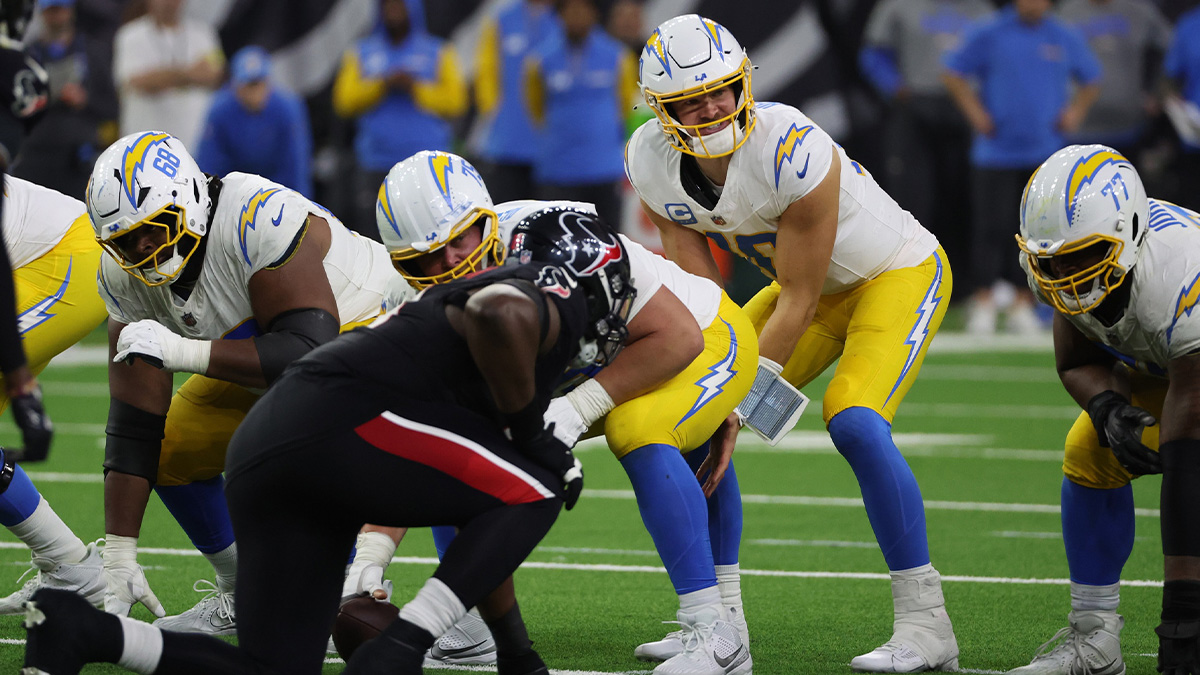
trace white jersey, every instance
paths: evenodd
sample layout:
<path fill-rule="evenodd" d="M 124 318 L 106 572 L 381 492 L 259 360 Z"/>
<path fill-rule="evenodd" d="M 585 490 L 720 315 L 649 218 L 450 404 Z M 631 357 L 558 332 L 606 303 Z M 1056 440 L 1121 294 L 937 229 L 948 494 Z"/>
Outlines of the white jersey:
<path fill-rule="evenodd" d="M 4 178 L 4 198 L 2 223 L 4 242 L 13 270 L 19 268 L 46 254 L 62 240 L 74 222 L 86 213 L 86 207 L 83 202 L 53 190 L 7 174 Z"/>
<path fill-rule="evenodd" d="M 1149 199 L 1149 225 L 1128 282 L 1132 284 L 1125 314 L 1111 327 L 1105 327 L 1089 313 L 1066 317 L 1080 332 L 1140 372 L 1166 377 L 1168 362 L 1200 350 L 1200 257 L 1200 214 L 1167 202 Z"/>
<path fill-rule="evenodd" d="M 781 215 L 791 204 L 811 192 L 828 174 L 835 150 L 841 162 L 837 234 L 822 294 L 838 293 L 854 287 L 886 271 L 919 265 L 937 249 L 937 239 L 891 198 L 857 162 L 851 161 L 824 131 L 796 108 L 776 103 L 756 104 L 757 122 L 744 145 L 732 154 L 726 181 L 712 210 L 704 206 L 685 190 L 681 177 L 682 153 L 670 146 L 658 120 L 648 121 L 635 131 L 626 148 L 626 173 L 642 200 L 660 216 L 706 235 L 725 250 L 748 259 L 774 280 L 775 237 Z"/>
<path fill-rule="evenodd" d="M 619 236 L 629 255 L 631 271 L 631 282 L 637 293 L 628 318 L 630 322 L 663 285 L 681 300 L 694 317 L 701 329 L 706 329 L 717 318 L 722 290 L 710 280 L 686 272 L 676 264 L 650 251 L 640 244 L 619 233 Z M 595 205 L 589 203 L 565 201 L 516 200 L 495 205 L 499 223 L 499 234 L 506 247 L 510 241 L 513 228 L 524 218 L 534 212 L 553 206 L 565 206 L 596 215 Z"/>
<path fill-rule="evenodd" d="M 248 338 L 263 334 L 267 327 L 256 324 L 249 294 L 249 279 L 260 270 L 279 266 L 291 255 L 309 214 L 318 215 L 328 221 L 332 240 L 323 262 L 343 326 L 371 318 L 380 312 L 384 290 L 390 277 L 397 276 L 383 245 L 349 231 L 333 214 L 290 189 L 254 174 L 231 173 L 224 178 L 202 260 L 189 262 L 202 264 L 194 289 L 185 301 L 172 292 L 168 283 L 153 288 L 121 269 L 109 255 L 102 259 L 99 278 L 101 294 L 112 318 L 125 324 L 144 319 L 154 319 L 180 335 L 194 339 Z"/>

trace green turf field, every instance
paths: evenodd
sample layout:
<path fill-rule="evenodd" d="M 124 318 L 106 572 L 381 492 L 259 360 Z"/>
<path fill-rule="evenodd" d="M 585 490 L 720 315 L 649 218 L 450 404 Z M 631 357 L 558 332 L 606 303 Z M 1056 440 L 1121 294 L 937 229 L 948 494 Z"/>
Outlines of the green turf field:
<path fill-rule="evenodd" d="M 963 343 L 961 336 L 945 335 L 938 341 L 895 424 L 896 439 L 916 473 L 925 498 L 932 558 L 944 577 L 949 612 L 956 626 L 963 668 L 976 673 L 1000 672 L 1026 663 L 1037 647 L 1065 623 L 1068 597 L 1058 511 L 1062 439 L 1078 411 L 1056 380 L 1050 351 L 973 353 L 945 348 Z M 855 479 L 822 430 L 819 401 L 815 400 L 797 429 L 780 447 L 771 449 L 744 436 L 735 457 L 745 504 L 745 524 L 741 560 L 746 613 L 750 626 L 756 674 L 849 673 L 849 659 L 882 643 L 891 633 L 891 602 L 886 570 L 861 506 Z M 586 490 L 576 510 L 566 512 L 517 576 L 518 592 L 532 638 L 556 673 L 648 673 L 651 668 L 631 656 L 635 644 L 663 636 L 677 603 L 643 526 L 623 472 L 605 448 L 587 444 L 579 453 L 586 469 Z M 48 408 L 59 430 L 51 461 L 28 469 L 44 495 L 86 542 L 103 536 L 101 461 L 108 395 L 103 365 L 54 365 L 42 376 Z M 1122 639 L 1130 675 L 1153 673 L 1161 573 L 1157 478 L 1139 479 L 1135 492 L 1139 509 L 1137 545 L 1126 569 L 1122 611 L 1128 622 Z M 141 560 L 156 594 L 172 614 L 189 608 L 198 598 L 191 583 L 212 573 L 156 499 L 152 500 L 141 540 Z M 432 570 L 434 551 L 428 531 L 414 531 L 404 543 L 389 573 L 401 602 L 410 597 Z M 28 552 L 5 530 L 0 536 L 0 591 L 9 592 L 28 565 Z M 0 617 L 0 670 L 14 673 L 21 663 L 24 633 L 18 617 Z M 9 415 L 4 416 L 0 441 L 14 438 Z M 827 379 L 805 388 L 817 400 Z M 340 672 L 341 661 L 331 661 L 324 672 Z M 280 588 L 279 593 L 304 593 L 305 588 Z M 304 565 L 304 560 L 280 560 L 279 565 Z M 84 672 L 114 672 L 116 668 L 96 667 Z M 134 616 L 151 618 L 141 607 Z"/>

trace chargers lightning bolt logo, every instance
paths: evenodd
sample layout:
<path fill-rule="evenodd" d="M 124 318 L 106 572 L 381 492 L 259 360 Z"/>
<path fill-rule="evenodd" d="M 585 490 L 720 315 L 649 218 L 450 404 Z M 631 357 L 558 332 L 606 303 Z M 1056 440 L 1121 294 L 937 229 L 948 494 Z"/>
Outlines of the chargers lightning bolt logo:
<path fill-rule="evenodd" d="M 917 312 L 917 320 L 904 344 L 910 345 L 910 350 L 902 370 L 884 404 L 886 406 L 908 374 L 929 335 L 931 321 L 943 297 L 939 295 L 943 274 L 942 258 L 940 253 L 935 253 L 936 267 L 934 278 Z"/>
<path fill-rule="evenodd" d="M 442 153 L 437 153 L 430 156 L 429 161 L 430 170 L 436 182 L 439 191 L 449 207 L 453 208 L 453 206 L 450 190 L 449 175 L 453 170 L 450 156 Z"/>
<path fill-rule="evenodd" d="M 712 400 L 722 393 L 724 387 L 739 372 L 732 367 L 737 358 L 738 346 L 736 335 L 731 325 L 722 318 L 721 321 L 728 330 L 730 339 L 730 348 L 728 353 L 717 363 L 709 367 L 707 373 L 694 383 L 701 391 L 700 395 L 688 411 L 674 427 L 677 428 Z"/>
<path fill-rule="evenodd" d="M 17 316 L 18 333 L 23 341 L 26 332 L 28 332 L 56 315 L 49 313 L 51 307 L 64 297 L 71 278 L 71 270 L 73 266 L 73 259 L 71 259 L 62 284 L 55 293 L 41 300 L 34 305 Z"/>
<path fill-rule="evenodd" d="M 1075 207 L 1075 201 L 1083 187 L 1091 183 L 1100 169 L 1108 164 L 1127 163 L 1127 159 L 1120 154 L 1107 150 L 1101 150 L 1080 158 L 1072 169 L 1068 177 L 1064 203 L 1066 212 L 1068 227 L 1072 226 Z"/>
<path fill-rule="evenodd" d="M 389 193 L 387 189 L 388 184 L 386 180 L 380 187 L 377 199 L 377 209 L 383 216 L 385 220 L 399 236 L 404 237 L 399 230 L 390 200 Z"/>
<path fill-rule="evenodd" d="M 668 77 L 672 76 L 670 64 L 670 60 L 666 54 L 661 33 L 657 28 L 647 41 L 647 49 L 656 59 L 662 67 Z"/>
<path fill-rule="evenodd" d="M 279 188 L 257 190 L 243 206 L 240 213 L 238 232 L 240 246 L 245 262 L 249 265 L 253 264 L 249 258 L 247 238 L 250 230 L 255 229 L 255 223 L 258 213 L 263 205 L 270 197 L 279 192 Z"/>
<path fill-rule="evenodd" d="M 137 139 L 125 151 L 122 157 L 122 173 L 125 193 L 131 205 L 136 209 L 139 205 L 135 191 L 139 174 L 144 168 L 147 155 L 152 147 L 170 138 L 169 134 L 158 132 L 146 132 Z"/>
<path fill-rule="evenodd" d="M 702 24 L 706 33 L 716 48 L 719 58 L 724 62 L 725 56 L 723 48 L 721 32 L 722 27 L 709 19 L 701 18 Z"/>
<path fill-rule="evenodd" d="M 813 129 L 813 125 L 798 127 L 794 122 L 787 131 L 780 139 L 777 144 L 774 163 L 775 173 L 775 186 L 778 190 L 783 163 L 791 161 L 796 151 L 802 144 L 807 136 Z M 797 172 L 797 176 L 802 179 L 807 172 L 808 163 L 807 158 L 803 172 Z"/>
<path fill-rule="evenodd" d="M 1171 324 L 1168 328 L 1166 335 L 1168 343 L 1171 341 L 1173 330 L 1180 319 L 1191 314 L 1200 299 L 1200 278 L 1200 274 L 1198 274 L 1181 291 L 1177 300 L 1173 318 Z"/>

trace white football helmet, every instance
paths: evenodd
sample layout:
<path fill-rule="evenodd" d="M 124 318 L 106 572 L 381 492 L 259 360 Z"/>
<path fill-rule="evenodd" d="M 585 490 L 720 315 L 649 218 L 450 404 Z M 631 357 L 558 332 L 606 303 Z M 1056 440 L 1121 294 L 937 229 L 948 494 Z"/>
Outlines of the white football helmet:
<path fill-rule="evenodd" d="M 125 136 L 106 149 L 96 161 L 86 189 L 86 207 L 98 241 L 124 270 L 150 286 L 160 286 L 176 279 L 207 232 L 211 202 L 208 191 L 209 181 L 179 140 L 162 131 L 146 131 Z M 131 233 L 146 225 L 163 228 L 166 237 L 159 237 L 160 245 L 148 252 L 131 250 Z M 163 252 L 170 256 L 163 260 Z"/>
<path fill-rule="evenodd" d="M 673 147 L 686 154 L 709 158 L 729 155 L 744 144 L 756 121 L 751 85 L 752 65 L 741 45 L 727 29 L 713 21 L 695 14 L 674 17 L 658 26 L 647 41 L 639 59 L 639 84 L 644 98 L 659 120 L 662 129 Z M 718 89 L 727 86 L 733 87 L 738 105 L 732 115 L 701 125 L 683 125 L 673 114 L 670 104 Z M 726 128 L 705 137 L 699 129 L 727 122 L 731 122 Z"/>
<path fill-rule="evenodd" d="M 492 200 L 480 175 L 472 165 L 460 156 L 440 151 L 421 151 L 394 165 L 381 185 L 377 198 L 376 219 L 380 235 L 397 270 L 417 289 L 440 283 L 504 262 L 505 249 L 499 237 L 497 219 Z M 482 227 L 482 241 L 469 256 L 449 271 L 431 276 L 422 275 L 412 259 L 440 250 L 478 222 Z"/>
<path fill-rule="evenodd" d="M 1073 145 L 1056 152 L 1037 169 L 1028 182 L 1021 201 L 1020 232 L 1016 239 L 1023 253 L 1021 263 L 1030 281 L 1053 307 L 1064 314 L 1075 315 L 1090 311 L 1123 282 L 1136 263 L 1139 248 L 1149 225 L 1149 205 L 1141 179 L 1130 161 L 1111 148 L 1100 145 Z"/>

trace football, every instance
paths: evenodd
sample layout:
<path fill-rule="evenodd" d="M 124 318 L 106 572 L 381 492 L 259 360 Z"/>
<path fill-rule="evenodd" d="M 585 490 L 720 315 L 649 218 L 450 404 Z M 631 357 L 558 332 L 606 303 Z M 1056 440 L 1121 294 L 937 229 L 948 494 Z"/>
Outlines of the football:
<path fill-rule="evenodd" d="M 379 634 L 398 617 L 399 608 L 390 602 L 379 601 L 367 596 L 360 596 L 350 600 L 342 604 L 336 617 L 332 631 L 332 637 L 339 654 L 344 660 L 348 661 L 356 649 Z"/>

